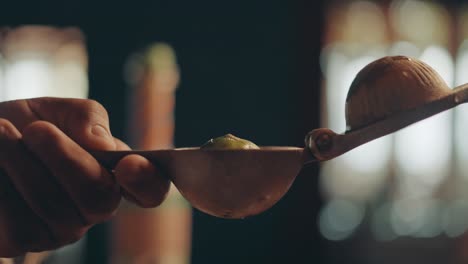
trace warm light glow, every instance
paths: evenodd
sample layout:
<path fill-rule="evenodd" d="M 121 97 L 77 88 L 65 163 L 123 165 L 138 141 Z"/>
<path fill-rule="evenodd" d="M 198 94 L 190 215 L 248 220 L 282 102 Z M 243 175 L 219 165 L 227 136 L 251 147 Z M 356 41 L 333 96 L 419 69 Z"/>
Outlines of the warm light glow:
<path fill-rule="evenodd" d="M 344 31 L 345 39 L 352 42 L 357 42 L 361 45 L 378 45 L 386 41 L 387 35 L 386 36 L 385 16 L 381 8 L 377 4 L 370 1 L 353 1 L 350 5 L 347 16 L 346 25 L 343 25 L 345 29 Z M 369 32 L 373 32 L 370 35 Z"/>
<path fill-rule="evenodd" d="M 83 98 L 88 97 L 88 88 L 87 65 L 88 61 L 84 38 L 79 29 L 73 28 L 59 28 L 36 25 L 18 27 L 11 30 L 1 38 L 2 53 L 6 59 L 4 65 L 4 84 L 3 88 L 4 96 L 0 100 L 9 100 L 47 96 Z"/>
<path fill-rule="evenodd" d="M 447 28 L 448 26 L 447 11 L 437 4 L 426 1 L 416 0 L 400 0 L 398 1 L 393 1 L 390 10 L 390 16 L 392 25 L 398 35 L 402 39 L 413 42 L 420 46 L 424 46 L 432 43 L 447 44 L 448 34 Z"/>
<path fill-rule="evenodd" d="M 35 59 L 23 59 L 15 61 L 8 65 L 5 71 L 5 100 L 13 100 L 23 98 L 27 98 L 43 96 L 51 93 L 52 85 L 51 67 L 47 61 L 39 58 Z"/>
<path fill-rule="evenodd" d="M 54 65 L 49 62 L 46 58 L 36 57 L 25 57 L 14 61 L 5 67 L 5 79 L 4 96 L 3 100 L 12 100 L 24 98 L 29 98 L 45 96 L 65 97 L 74 98 L 87 98 L 88 94 L 88 81 L 86 69 L 81 64 L 70 61 Z"/>
<path fill-rule="evenodd" d="M 88 98 L 88 78 L 86 70 L 82 64 L 71 61 L 67 61 L 69 62 L 64 62 L 58 65 L 56 65 L 54 74 L 53 83 L 54 90 L 53 93 L 54 96 L 74 98 Z"/>
<path fill-rule="evenodd" d="M 429 5 L 423 1 L 415 0 L 404 0 L 402 1 L 393 1 L 391 9 L 392 21 L 394 23 L 394 27 L 401 35 L 406 37 L 409 36 L 419 39 L 420 38 L 431 39 L 431 35 L 429 35 L 433 29 L 429 28 L 429 30 L 421 30 L 428 27 L 427 23 L 431 23 L 432 19 L 434 19 Z M 428 34 L 429 36 L 424 35 Z"/>

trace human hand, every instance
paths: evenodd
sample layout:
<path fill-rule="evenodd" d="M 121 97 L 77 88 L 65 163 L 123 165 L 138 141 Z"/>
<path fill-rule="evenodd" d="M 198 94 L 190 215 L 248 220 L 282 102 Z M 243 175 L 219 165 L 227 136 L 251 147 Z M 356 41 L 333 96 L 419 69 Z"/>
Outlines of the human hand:
<path fill-rule="evenodd" d="M 123 142 L 111 136 L 107 112 L 100 104 L 92 100 L 53 98 L 34 98 L 0 103 L 0 257 L 13 257 L 29 252 L 34 252 L 54 249 L 79 240 L 89 228 L 96 224 L 107 220 L 113 216 L 122 196 L 143 207 L 156 207 L 163 201 L 169 189 L 169 180 L 158 173 L 155 167 L 143 157 L 136 155 L 128 155 L 119 162 L 112 174 L 105 170 L 86 150 L 123 150 L 128 148 Z"/>

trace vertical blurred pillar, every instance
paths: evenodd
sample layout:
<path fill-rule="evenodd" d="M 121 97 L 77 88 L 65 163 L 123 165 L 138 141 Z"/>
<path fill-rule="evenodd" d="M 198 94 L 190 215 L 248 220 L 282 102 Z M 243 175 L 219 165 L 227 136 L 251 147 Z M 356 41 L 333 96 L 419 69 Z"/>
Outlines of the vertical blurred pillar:
<path fill-rule="evenodd" d="M 169 194 L 166 200 L 160 207 L 152 209 L 140 209 L 128 204 L 124 203 L 114 222 L 113 228 L 114 242 L 112 263 L 149 263 L 182 264 L 189 263 L 191 235 L 191 208 L 172 185 Z M 174 52 L 169 45 L 162 43 L 156 43 L 142 54 L 135 55 L 130 61 L 127 68 L 127 76 L 132 87 L 130 96 L 129 121 L 128 129 L 130 138 L 129 139 L 131 147 L 138 149 L 161 149 L 173 147 L 174 121 L 175 91 L 179 81 L 179 72 Z"/>
<path fill-rule="evenodd" d="M 441 217 L 446 203 L 451 199 L 453 192 L 449 186 L 453 179 L 452 174 L 453 148 L 452 143 L 453 125 L 453 111 L 450 110 L 401 130 L 394 134 L 395 184 L 395 191 L 390 199 L 392 206 L 390 220 L 390 224 L 394 233 L 399 236 L 410 236 L 418 238 L 434 238 L 442 233 Z M 454 63 L 450 49 L 452 41 L 450 37 L 450 15 L 445 7 L 435 2 L 400 0 L 392 3 L 388 12 L 394 35 L 390 55 L 404 55 L 417 58 L 426 63 L 436 70 L 445 81 L 449 87 L 453 87 L 454 79 Z M 427 153 L 436 153 L 436 155 L 427 155 Z"/>
<path fill-rule="evenodd" d="M 456 238 L 456 263 L 468 263 L 468 194 L 467 190 L 468 184 L 468 162 L 468 140 L 466 140 L 466 133 L 468 129 L 468 105 L 464 104 L 457 107 L 454 111 L 454 155 L 454 176 L 453 191 L 454 195 L 452 203 L 447 208 L 443 217 L 443 223 L 445 234 L 452 238 Z M 453 14 L 456 18 L 455 35 L 456 51 L 455 82 L 456 86 L 468 83 L 468 4 L 462 4 Z"/>

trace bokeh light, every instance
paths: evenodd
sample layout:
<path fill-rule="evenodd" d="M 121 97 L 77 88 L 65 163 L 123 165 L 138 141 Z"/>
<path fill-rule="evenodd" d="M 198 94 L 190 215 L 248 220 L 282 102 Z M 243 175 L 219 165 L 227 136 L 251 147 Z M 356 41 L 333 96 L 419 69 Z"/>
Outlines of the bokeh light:
<path fill-rule="evenodd" d="M 463 199 L 459 199 L 461 200 L 456 200 L 451 203 L 446 207 L 444 212 L 442 216 L 442 224 L 445 234 L 450 237 L 457 237 L 465 233 L 468 229 L 468 201 Z"/>
<path fill-rule="evenodd" d="M 409 198 L 396 200 L 392 205 L 390 220 L 394 233 L 400 236 L 407 236 L 428 238 L 437 236 L 442 233 L 441 216 L 441 210 L 442 206 L 440 201 L 433 199 Z"/>
<path fill-rule="evenodd" d="M 342 240 L 347 238 L 351 236 L 356 229 L 360 224 L 363 219 L 365 211 L 364 207 L 358 203 L 347 200 L 330 200 L 321 212 L 319 218 L 319 225 L 322 235 L 326 238 L 330 240 Z"/>
<path fill-rule="evenodd" d="M 376 240 L 381 241 L 389 241 L 393 240 L 397 238 L 397 234 L 394 232 L 391 221 L 391 210 L 392 208 L 390 203 L 383 203 L 378 206 L 373 212 L 371 220 L 371 230 L 373 235 Z"/>
<path fill-rule="evenodd" d="M 421 238 L 431 238 L 439 236 L 445 229 L 443 222 L 444 208 L 449 202 L 451 185 L 446 184 L 451 180 L 454 157 L 453 118 L 453 111 L 447 111 L 412 125 L 395 133 L 370 142 L 332 160 L 322 164 L 321 177 L 322 190 L 328 201 L 346 201 L 352 203 L 358 201 L 369 209 L 370 229 L 375 238 L 380 241 L 390 241 L 402 236 Z M 455 66 L 455 61 L 449 49 L 449 16 L 446 8 L 435 2 L 412 0 L 398 0 L 392 2 L 387 9 L 382 5 L 365 1 L 354 1 L 348 4 L 337 5 L 342 11 L 330 13 L 336 16 L 340 15 L 346 18 L 328 18 L 328 21 L 346 21 L 342 26 L 341 31 L 335 30 L 334 37 L 329 37 L 321 55 L 320 61 L 324 78 L 324 90 L 323 125 L 341 133 L 345 128 L 345 98 L 350 85 L 359 70 L 372 61 L 387 55 L 404 55 L 420 59 L 434 68 L 450 87 L 454 87 L 455 79 L 466 66 Z M 320 227 L 325 237 L 332 240 L 338 240 L 347 237 L 346 233 L 334 228 L 329 219 L 334 207 L 327 203 L 320 216 Z M 458 128 L 460 137 L 468 128 Z M 468 82 L 468 79 L 464 81 L 457 80 L 457 83 Z M 336 32 L 345 32 L 340 35 Z"/>

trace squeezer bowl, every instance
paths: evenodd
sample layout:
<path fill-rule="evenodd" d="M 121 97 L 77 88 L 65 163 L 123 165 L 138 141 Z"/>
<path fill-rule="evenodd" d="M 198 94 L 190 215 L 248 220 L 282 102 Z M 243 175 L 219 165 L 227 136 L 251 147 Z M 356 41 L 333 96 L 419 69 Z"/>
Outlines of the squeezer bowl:
<path fill-rule="evenodd" d="M 150 151 L 96 151 L 91 153 L 107 168 L 113 168 L 122 157 L 129 154 L 138 154 L 144 156 L 162 169 L 184 196 L 195 208 L 214 216 L 226 218 L 242 218 L 258 214 L 272 207 L 286 193 L 301 169 L 309 164 L 334 158 L 372 140 L 386 135 L 419 121 L 468 101 L 468 84 L 450 89 L 436 71 L 426 64 L 418 60 L 402 56 L 382 58 L 369 64 L 359 72 L 350 87 L 346 101 L 346 118 L 347 128 L 341 135 L 326 128 L 316 129 L 308 133 L 305 139 L 306 148 L 288 147 L 262 147 L 258 149 L 218 150 L 206 150 L 198 148 L 186 148 Z"/>
<path fill-rule="evenodd" d="M 415 108 L 448 95 L 452 92 L 445 82 L 437 72 L 426 64 L 418 60 L 402 56 L 396 56 L 394 57 L 384 57 L 369 64 L 359 72 L 351 85 L 347 95 L 345 107 L 345 114 L 347 127 L 347 131 L 355 130 L 385 119 L 396 113 Z"/>

